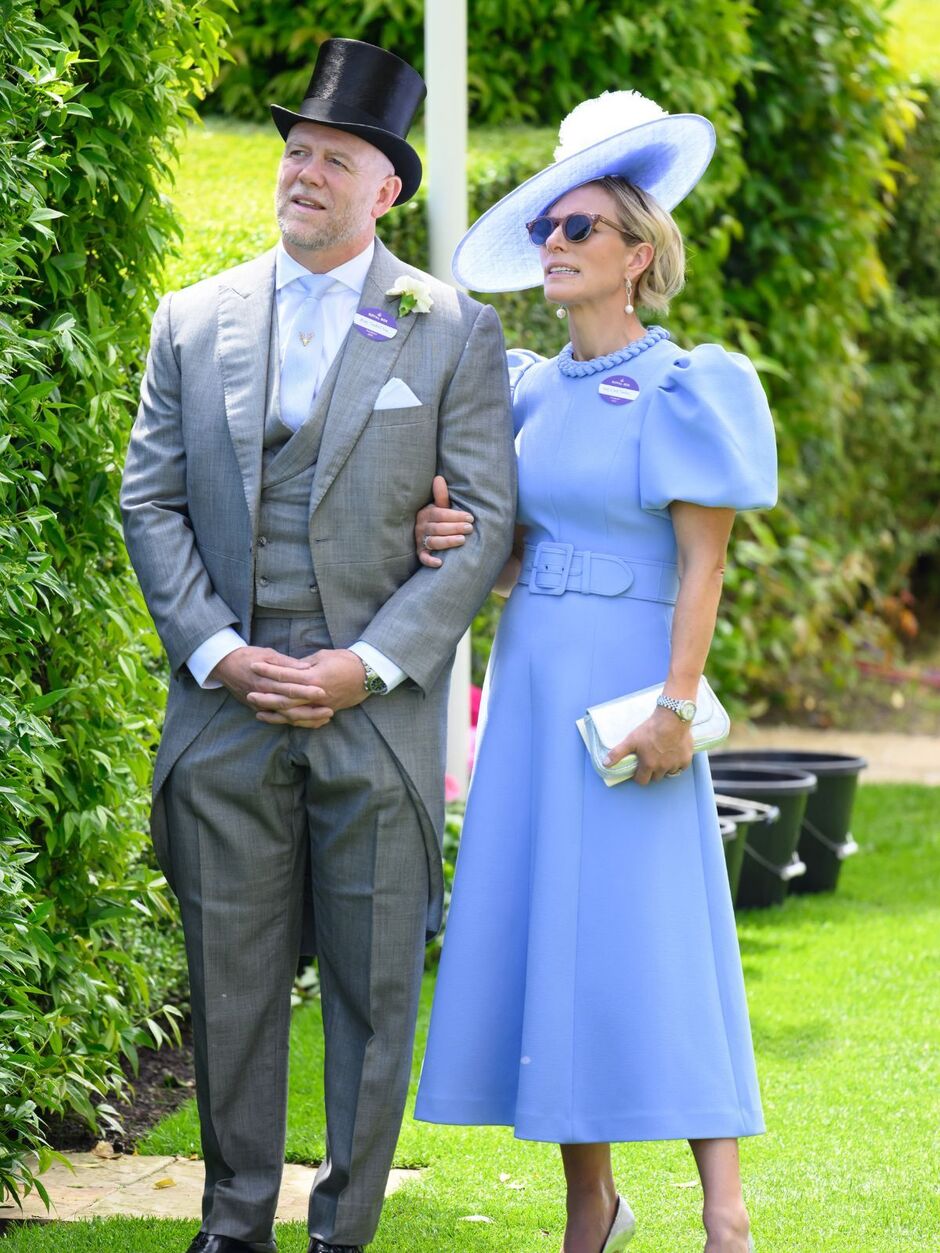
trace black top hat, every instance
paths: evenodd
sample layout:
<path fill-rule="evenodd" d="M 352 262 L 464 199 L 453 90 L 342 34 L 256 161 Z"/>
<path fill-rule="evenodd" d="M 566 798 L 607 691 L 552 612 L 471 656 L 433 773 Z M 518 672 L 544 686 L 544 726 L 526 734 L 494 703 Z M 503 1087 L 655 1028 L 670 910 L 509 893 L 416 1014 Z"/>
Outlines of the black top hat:
<path fill-rule="evenodd" d="M 295 112 L 274 104 L 270 106 L 275 124 L 285 141 L 292 126 L 299 122 L 312 121 L 357 135 L 379 149 L 389 158 L 402 182 L 402 189 L 395 203 L 399 205 L 414 195 L 420 184 L 423 169 L 418 155 L 405 139 L 415 113 L 426 94 L 426 85 L 415 69 L 394 54 L 365 42 L 340 38 L 327 40 L 321 45 L 312 77 L 299 110 Z"/>

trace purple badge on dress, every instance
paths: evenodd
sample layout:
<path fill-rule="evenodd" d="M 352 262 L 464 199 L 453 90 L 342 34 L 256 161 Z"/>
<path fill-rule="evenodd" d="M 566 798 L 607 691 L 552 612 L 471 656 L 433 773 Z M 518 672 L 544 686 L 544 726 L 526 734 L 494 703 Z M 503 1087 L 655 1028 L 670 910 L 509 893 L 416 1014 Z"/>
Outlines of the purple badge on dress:
<path fill-rule="evenodd" d="M 631 403 L 638 398 L 640 389 L 635 380 L 627 376 L 621 375 L 610 375 L 603 379 L 598 386 L 598 391 L 603 400 L 610 404 L 617 405 L 623 405 Z"/>
<path fill-rule="evenodd" d="M 362 335 L 373 340 L 383 340 L 393 338 L 397 333 L 398 328 L 396 319 L 384 310 L 376 307 L 368 307 L 358 310 L 354 316 L 353 323 L 357 331 Z"/>

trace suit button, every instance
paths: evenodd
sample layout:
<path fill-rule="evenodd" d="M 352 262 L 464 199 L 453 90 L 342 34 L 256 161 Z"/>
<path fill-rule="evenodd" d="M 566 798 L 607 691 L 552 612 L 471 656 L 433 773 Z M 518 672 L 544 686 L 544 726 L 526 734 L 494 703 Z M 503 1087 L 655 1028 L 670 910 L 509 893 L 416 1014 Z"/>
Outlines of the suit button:
<path fill-rule="evenodd" d="M 313 593 L 317 591 L 317 585 L 315 584 L 310 584 L 308 590 Z"/>
<path fill-rule="evenodd" d="M 269 582 L 267 577 L 261 576 L 258 581 L 261 586 L 267 586 Z"/>
<path fill-rule="evenodd" d="M 263 536 L 258 537 L 258 545 L 261 547 L 266 547 L 268 540 Z"/>

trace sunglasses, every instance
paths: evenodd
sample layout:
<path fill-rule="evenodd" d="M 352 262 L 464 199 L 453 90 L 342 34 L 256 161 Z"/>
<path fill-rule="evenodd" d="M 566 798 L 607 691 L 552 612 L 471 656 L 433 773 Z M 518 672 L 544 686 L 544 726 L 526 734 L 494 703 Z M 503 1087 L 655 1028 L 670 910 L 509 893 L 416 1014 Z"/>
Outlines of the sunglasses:
<path fill-rule="evenodd" d="M 615 223 L 598 213 L 575 212 L 558 219 L 547 215 L 540 216 L 525 224 L 531 242 L 537 246 L 543 246 L 558 226 L 561 225 L 565 239 L 573 243 L 583 242 L 589 238 L 598 222 L 602 222 L 622 234 L 629 234 Z"/>

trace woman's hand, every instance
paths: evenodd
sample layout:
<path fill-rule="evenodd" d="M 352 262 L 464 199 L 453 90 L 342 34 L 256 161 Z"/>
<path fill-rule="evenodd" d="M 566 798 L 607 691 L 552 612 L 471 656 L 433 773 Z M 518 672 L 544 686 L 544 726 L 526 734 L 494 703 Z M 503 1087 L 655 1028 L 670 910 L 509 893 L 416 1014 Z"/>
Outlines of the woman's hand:
<path fill-rule="evenodd" d="M 465 537 L 472 532 L 474 520 L 472 514 L 451 508 L 448 486 L 442 475 L 436 475 L 432 484 L 433 503 L 422 508 L 416 516 L 415 527 L 415 541 L 419 562 L 430 567 L 440 567 L 444 559 L 434 554 L 445 550 L 462 546 L 465 542 Z"/>
<path fill-rule="evenodd" d="M 612 749 L 605 761 L 605 765 L 612 766 L 631 753 L 635 753 L 638 760 L 634 781 L 642 786 L 682 772 L 691 764 L 693 753 L 691 728 L 668 709 L 657 708 L 654 713 L 627 737 Z"/>

